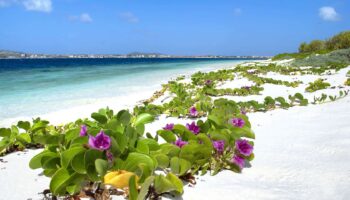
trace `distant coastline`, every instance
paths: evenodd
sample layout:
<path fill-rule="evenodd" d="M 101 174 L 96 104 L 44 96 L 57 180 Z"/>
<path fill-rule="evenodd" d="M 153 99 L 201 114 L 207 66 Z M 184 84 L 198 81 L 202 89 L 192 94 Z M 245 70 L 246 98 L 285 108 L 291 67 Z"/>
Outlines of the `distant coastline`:
<path fill-rule="evenodd" d="M 267 59 L 272 58 L 269 56 L 227 56 L 211 55 L 187 56 L 173 55 L 154 53 L 142 53 L 118 54 L 43 54 L 27 53 L 11 51 L 0 50 L 0 59 L 40 59 L 59 58 L 63 58 L 67 59 L 74 58 L 199 58 L 222 59 Z"/>

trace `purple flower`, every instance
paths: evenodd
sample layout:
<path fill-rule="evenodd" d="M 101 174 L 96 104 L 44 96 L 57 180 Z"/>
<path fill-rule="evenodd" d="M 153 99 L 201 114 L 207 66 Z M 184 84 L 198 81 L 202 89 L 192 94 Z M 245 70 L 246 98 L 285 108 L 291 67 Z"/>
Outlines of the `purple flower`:
<path fill-rule="evenodd" d="M 110 148 L 111 144 L 111 140 L 109 136 L 107 135 L 102 131 L 96 135 L 96 137 L 89 135 L 89 146 L 94 149 L 101 150 L 106 150 Z"/>
<path fill-rule="evenodd" d="M 246 115 L 246 113 L 247 113 L 245 109 L 242 108 L 241 110 L 241 114 Z"/>
<path fill-rule="evenodd" d="M 223 140 L 219 140 L 217 141 L 213 141 L 213 146 L 216 150 L 217 152 L 221 154 L 222 152 L 223 154 L 225 143 L 225 141 Z"/>
<path fill-rule="evenodd" d="M 82 137 L 87 135 L 87 126 L 86 125 L 82 125 L 80 131 L 80 136 Z"/>
<path fill-rule="evenodd" d="M 242 89 L 246 89 L 247 90 L 251 89 L 251 86 L 243 86 Z"/>
<path fill-rule="evenodd" d="M 243 119 L 239 118 L 232 118 L 231 120 L 231 124 L 237 127 L 241 128 L 245 125 L 245 121 Z"/>
<path fill-rule="evenodd" d="M 234 155 L 231 160 L 231 162 L 235 164 L 240 167 L 241 170 L 245 165 L 245 159 L 241 157 L 238 155 Z"/>
<path fill-rule="evenodd" d="M 114 158 L 113 154 L 109 151 L 107 151 L 106 154 L 107 160 L 110 162 L 112 162 Z"/>
<path fill-rule="evenodd" d="M 181 148 L 185 145 L 189 143 L 185 141 L 184 141 L 180 138 L 174 142 L 175 145 Z"/>
<path fill-rule="evenodd" d="M 212 80 L 206 80 L 205 83 L 206 85 L 210 85 L 212 82 Z"/>
<path fill-rule="evenodd" d="M 191 116 L 195 117 L 198 115 L 198 111 L 197 110 L 193 105 L 189 110 Z"/>
<path fill-rule="evenodd" d="M 196 125 L 195 122 L 190 123 L 192 124 L 188 124 L 187 122 L 186 127 L 187 129 L 196 135 L 200 132 L 200 130 L 199 126 Z"/>
<path fill-rule="evenodd" d="M 253 146 L 247 141 L 249 140 L 244 140 L 245 139 L 241 140 L 237 140 L 235 143 L 235 146 L 239 153 L 245 156 L 250 156 L 253 150 Z"/>
<path fill-rule="evenodd" d="M 162 128 L 165 130 L 172 131 L 174 127 L 174 124 L 172 123 L 168 124 L 166 124 L 165 127 Z"/>

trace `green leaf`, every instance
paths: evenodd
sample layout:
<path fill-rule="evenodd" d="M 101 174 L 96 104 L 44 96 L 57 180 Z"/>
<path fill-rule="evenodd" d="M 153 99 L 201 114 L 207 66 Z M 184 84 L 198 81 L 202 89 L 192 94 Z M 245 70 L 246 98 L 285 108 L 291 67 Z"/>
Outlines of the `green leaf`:
<path fill-rule="evenodd" d="M 24 145 L 30 143 L 31 143 L 31 138 L 29 134 L 27 133 L 23 133 L 19 135 L 16 137 L 16 140 L 23 144 Z"/>
<path fill-rule="evenodd" d="M 93 181 L 99 181 L 100 179 L 96 170 L 95 164 L 95 160 L 99 158 L 102 158 L 103 152 L 94 149 L 90 149 L 86 151 L 85 156 L 85 168 L 87 172 L 88 177 Z"/>
<path fill-rule="evenodd" d="M 150 187 L 154 181 L 155 177 L 153 176 L 149 176 L 144 182 L 141 186 L 141 189 L 139 194 L 137 200 L 142 200 L 146 199 L 146 197 L 148 193 Z"/>
<path fill-rule="evenodd" d="M 136 176 L 134 175 L 130 177 L 129 182 L 129 200 L 137 200 L 138 196 L 137 186 L 136 181 Z"/>
<path fill-rule="evenodd" d="M 41 129 L 42 129 L 46 128 L 49 122 L 47 121 L 37 121 L 39 122 L 35 122 L 32 127 L 31 130 L 31 132 L 35 133 L 36 132 Z"/>
<path fill-rule="evenodd" d="M 72 186 L 75 185 L 80 185 L 80 182 L 83 181 L 84 177 L 84 176 L 78 174 L 78 173 L 71 171 L 68 170 L 64 168 L 60 168 L 62 169 L 57 170 L 55 174 L 53 176 L 50 183 L 50 191 L 55 195 L 62 195 L 66 194 L 67 191 L 74 194 L 75 193 L 75 189 L 72 189 Z"/>
<path fill-rule="evenodd" d="M 169 157 L 164 154 L 156 154 L 158 155 L 154 155 L 154 157 L 157 161 L 159 169 L 160 168 L 164 168 L 162 169 L 168 168 L 170 161 L 169 162 Z"/>
<path fill-rule="evenodd" d="M 106 160 L 100 159 L 96 159 L 95 161 L 95 165 L 97 173 L 101 176 L 99 177 L 103 177 L 106 173 L 108 168 L 108 162 Z"/>
<path fill-rule="evenodd" d="M 78 137 L 79 137 L 80 129 L 81 128 L 76 128 L 68 130 L 65 134 L 65 140 L 68 142 Z"/>
<path fill-rule="evenodd" d="M 85 151 L 86 149 L 82 147 L 74 147 L 72 148 L 71 148 L 67 150 L 62 152 L 61 157 L 61 163 L 62 167 L 67 168 L 73 158 L 78 154 Z"/>
<path fill-rule="evenodd" d="M 172 143 L 176 141 L 176 137 L 174 133 L 170 131 L 166 130 L 158 130 L 157 133 L 160 136 L 167 142 L 170 143 Z"/>
<path fill-rule="evenodd" d="M 37 169 L 42 167 L 42 159 L 45 157 L 56 157 L 57 155 L 57 153 L 52 152 L 45 150 L 44 151 L 40 153 L 35 156 L 30 160 L 29 167 L 32 169 Z"/>
<path fill-rule="evenodd" d="M 183 184 L 182 182 L 177 176 L 172 173 L 168 173 L 166 176 L 166 177 L 169 181 L 173 183 L 173 184 L 176 188 L 176 191 L 180 193 L 181 195 L 183 192 Z"/>
<path fill-rule="evenodd" d="M 78 173 L 82 174 L 86 174 L 85 159 L 85 152 L 82 152 L 78 154 L 72 159 L 71 164 L 71 165 L 73 169 L 74 170 Z"/>
<path fill-rule="evenodd" d="M 154 170 L 156 166 L 156 164 L 154 160 L 149 156 L 148 155 L 134 152 L 130 153 L 125 161 L 119 161 L 121 165 L 119 166 L 120 168 L 131 172 L 135 172 L 135 173 L 140 170 L 142 170 L 143 171 L 137 175 L 142 175 L 140 179 L 140 183 L 141 182 L 151 174 Z"/>
<path fill-rule="evenodd" d="M 7 128 L 0 128 L 0 137 L 10 137 L 11 135 L 11 129 Z"/>
<path fill-rule="evenodd" d="M 108 120 L 106 116 L 102 114 L 98 113 L 92 113 L 91 115 L 91 119 L 92 118 L 98 122 L 102 124 L 105 124 L 107 121 Z"/>
<path fill-rule="evenodd" d="M 41 160 L 43 161 L 42 168 L 46 170 L 47 169 L 55 169 L 59 168 L 60 164 L 60 158 L 58 155 L 55 157 L 50 157 L 46 159 Z"/>
<path fill-rule="evenodd" d="M 137 144 L 137 147 L 136 148 L 137 152 L 147 154 L 149 154 L 149 148 L 147 144 L 143 142 L 141 141 L 143 140 L 139 140 Z"/>
<path fill-rule="evenodd" d="M 171 171 L 175 173 L 176 174 L 181 175 L 179 176 L 186 174 L 191 167 L 191 163 L 188 161 L 187 160 L 176 157 L 172 157 L 170 161 L 170 165 Z"/>
<path fill-rule="evenodd" d="M 150 114 L 146 113 L 141 113 L 143 114 L 138 115 L 134 123 L 135 126 L 137 126 L 141 124 L 146 124 L 154 121 L 154 116 Z"/>
<path fill-rule="evenodd" d="M 11 145 L 11 143 L 9 139 L 7 138 L 3 138 L 0 142 L 0 153 L 4 150 L 9 146 Z"/>
<path fill-rule="evenodd" d="M 72 174 L 72 173 L 67 170 L 68 169 L 62 168 L 58 170 L 53 176 L 50 183 L 50 191 L 55 195 L 61 195 L 65 194 L 65 190 L 66 184 L 65 184 L 70 178 Z"/>
<path fill-rule="evenodd" d="M 117 117 L 118 121 L 124 125 L 125 126 L 129 124 L 131 119 L 131 114 L 126 110 L 122 110 L 118 112 Z"/>
<path fill-rule="evenodd" d="M 18 127 L 25 130 L 26 131 L 28 131 L 30 128 L 30 122 L 26 121 L 19 121 L 17 124 Z"/>
<path fill-rule="evenodd" d="M 156 191 L 157 194 L 162 194 L 167 192 L 176 191 L 177 191 L 177 187 L 168 179 L 162 175 L 157 175 L 155 178 L 154 183 L 154 187 Z"/>

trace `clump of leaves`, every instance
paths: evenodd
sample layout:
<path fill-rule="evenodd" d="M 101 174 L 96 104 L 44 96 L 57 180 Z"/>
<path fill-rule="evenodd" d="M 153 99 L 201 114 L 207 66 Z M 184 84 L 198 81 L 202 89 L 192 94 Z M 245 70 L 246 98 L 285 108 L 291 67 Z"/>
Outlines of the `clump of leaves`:
<path fill-rule="evenodd" d="M 308 92 L 316 92 L 314 91 L 325 89 L 329 87 L 330 85 L 329 83 L 325 82 L 324 81 L 324 80 L 320 78 L 320 79 L 315 80 L 314 82 L 310 82 L 308 86 L 309 87 L 306 87 L 305 91 Z"/>
<path fill-rule="evenodd" d="M 26 121 L 19 121 L 16 126 L 14 125 L 9 128 L 0 128 L 0 136 L 2 139 L 0 142 L 0 156 L 16 151 L 20 151 L 26 148 L 41 148 L 44 138 L 49 138 L 54 137 L 55 133 L 60 127 L 48 126 L 49 121 L 42 120 L 39 118 L 35 119 L 34 118 L 32 123 Z"/>
<path fill-rule="evenodd" d="M 345 81 L 344 85 L 349 86 L 350 86 L 350 78 L 349 78 Z"/>
<path fill-rule="evenodd" d="M 101 109 L 90 116 L 95 120 L 80 119 L 73 123 L 69 123 L 55 130 L 50 129 L 48 135 L 44 135 L 42 141 L 46 148 L 40 153 L 32 158 L 29 165 L 32 169 L 42 168 L 44 175 L 51 178 L 50 191 L 54 196 L 67 196 L 72 195 L 76 197 L 109 195 L 107 184 L 114 189 L 122 190 L 131 199 L 157 198 L 165 194 L 181 195 L 183 191 L 183 181 L 194 182 L 194 174 L 204 174 L 209 172 L 213 175 L 224 169 L 240 172 L 245 165 L 254 158 L 253 151 L 253 142 L 241 138 L 255 139 L 248 117 L 240 113 L 238 105 L 232 101 L 221 99 L 215 101 L 206 121 L 199 120 L 185 126 L 180 124 L 167 125 L 166 128 L 157 131 L 155 137 L 148 133 L 144 137 L 145 124 L 154 121 L 153 115 L 146 113 L 132 114 L 124 109 L 116 114 L 110 109 Z M 158 137 L 162 137 L 167 142 L 160 144 L 158 141 Z M 161 170 L 166 174 L 161 175 L 154 172 Z"/>

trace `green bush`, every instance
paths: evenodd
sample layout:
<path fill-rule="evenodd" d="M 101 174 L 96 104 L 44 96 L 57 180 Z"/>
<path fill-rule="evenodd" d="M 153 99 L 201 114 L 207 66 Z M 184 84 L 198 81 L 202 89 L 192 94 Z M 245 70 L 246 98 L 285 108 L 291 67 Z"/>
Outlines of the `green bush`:
<path fill-rule="evenodd" d="M 342 49 L 350 48 L 350 31 L 344 31 L 334 36 L 328 40 L 326 42 L 327 49 L 331 50 L 335 50 Z"/>
<path fill-rule="evenodd" d="M 330 85 L 330 84 L 326 82 L 325 83 L 323 79 L 318 79 L 313 82 L 310 82 L 308 87 L 306 87 L 305 91 L 308 92 L 316 92 L 314 91 L 325 89 L 329 87 Z"/>

